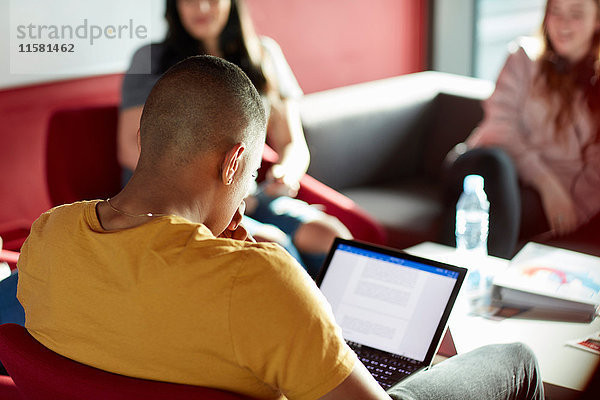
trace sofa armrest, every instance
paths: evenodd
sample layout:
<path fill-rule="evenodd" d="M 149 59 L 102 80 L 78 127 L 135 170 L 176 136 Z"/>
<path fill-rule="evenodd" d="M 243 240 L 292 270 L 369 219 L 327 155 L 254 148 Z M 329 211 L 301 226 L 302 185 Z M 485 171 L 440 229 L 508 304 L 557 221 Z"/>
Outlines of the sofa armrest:
<path fill-rule="evenodd" d="M 443 161 L 450 150 L 457 144 L 464 141 L 483 118 L 484 114 L 483 107 L 483 100 L 487 99 L 493 91 L 494 83 L 485 80 L 437 72 L 429 72 L 430 78 L 438 88 L 438 92 L 432 104 L 430 117 L 431 123 L 424 139 L 426 144 L 422 154 L 422 171 L 427 177 L 435 179 L 440 178 Z"/>
<path fill-rule="evenodd" d="M 31 222 L 19 218 L 14 220 L 0 222 L 0 236 L 3 242 L 2 247 L 5 250 L 19 251 L 22 245 L 28 236 L 30 231 Z"/>
<path fill-rule="evenodd" d="M 318 181 L 309 175 L 305 175 L 301 181 L 301 186 L 297 197 L 302 200 L 310 204 L 323 206 L 325 212 L 330 215 L 337 217 L 350 231 L 355 239 L 377 244 L 384 245 L 387 243 L 387 236 L 384 227 L 371 217 L 351 199 Z"/>

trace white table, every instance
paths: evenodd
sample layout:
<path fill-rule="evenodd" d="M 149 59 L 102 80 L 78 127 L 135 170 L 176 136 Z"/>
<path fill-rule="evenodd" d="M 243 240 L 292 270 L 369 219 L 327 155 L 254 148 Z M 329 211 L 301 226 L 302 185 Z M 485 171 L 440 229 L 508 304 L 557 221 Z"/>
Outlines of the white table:
<path fill-rule="evenodd" d="M 574 390 L 583 390 L 600 360 L 600 356 L 565 345 L 568 340 L 578 339 L 600 330 L 600 317 L 589 323 L 580 323 L 527 319 L 527 313 L 501 320 L 493 320 L 468 314 L 466 301 L 459 296 L 456 305 L 451 315 L 449 324 L 458 354 L 466 352 L 487 344 L 498 343 L 523 342 L 531 347 L 538 359 L 542 378 L 545 383 Z M 508 264 L 507 260 L 490 256 L 466 258 L 453 248 L 429 242 L 406 249 L 408 253 L 458 266 L 467 267 L 485 262 L 487 266 L 499 270 L 506 268 Z"/>

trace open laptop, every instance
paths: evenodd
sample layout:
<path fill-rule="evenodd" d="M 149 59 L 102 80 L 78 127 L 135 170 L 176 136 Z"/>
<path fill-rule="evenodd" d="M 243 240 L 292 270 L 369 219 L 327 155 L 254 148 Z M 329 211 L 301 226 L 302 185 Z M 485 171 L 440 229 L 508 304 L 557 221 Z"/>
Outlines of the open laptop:
<path fill-rule="evenodd" d="M 410 375 L 430 366 L 445 330 L 450 313 L 466 274 L 466 269 L 410 255 L 400 251 L 337 238 L 327 257 L 317 282 L 321 290 L 331 305 L 336 321 L 341 327 L 344 338 L 382 387 L 386 389 Z"/>

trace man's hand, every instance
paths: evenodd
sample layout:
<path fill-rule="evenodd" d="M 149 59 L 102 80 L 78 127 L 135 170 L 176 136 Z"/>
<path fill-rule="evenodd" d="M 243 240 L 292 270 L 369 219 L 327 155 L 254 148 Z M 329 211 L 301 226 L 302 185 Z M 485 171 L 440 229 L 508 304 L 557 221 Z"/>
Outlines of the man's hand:
<path fill-rule="evenodd" d="M 254 238 L 251 236 L 241 224 L 245 209 L 245 203 L 243 200 L 233 216 L 231 221 L 228 226 L 218 237 L 223 238 L 227 238 L 245 241 L 255 242 Z"/>
<path fill-rule="evenodd" d="M 261 185 L 261 187 L 265 194 L 271 197 L 277 197 L 281 196 L 296 197 L 300 187 L 299 178 L 295 177 L 291 174 L 287 173 L 285 166 L 278 164 L 274 164 L 267 172 L 265 180 Z"/>

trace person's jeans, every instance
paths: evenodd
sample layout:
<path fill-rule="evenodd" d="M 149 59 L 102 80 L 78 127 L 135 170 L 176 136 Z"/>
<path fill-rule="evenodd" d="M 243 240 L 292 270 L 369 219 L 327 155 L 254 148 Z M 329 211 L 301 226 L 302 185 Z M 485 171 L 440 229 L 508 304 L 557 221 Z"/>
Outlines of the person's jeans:
<path fill-rule="evenodd" d="M 527 399 L 544 399 L 543 386 L 536 358 L 528 346 L 519 343 L 484 346 L 468 353 L 455 356 L 438 364 L 427 370 L 419 372 L 387 390 L 391 397 L 396 400 L 458 399 L 462 400 Z"/>
<path fill-rule="evenodd" d="M 17 292 L 18 271 L 14 270 L 10 276 L 0 281 L 0 324 L 11 323 L 15 323 L 24 326 L 25 322 L 25 313 L 23 308 L 16 296 Z M 8 375 L 7 371 L 0 362 L 0 375 Z"/>

